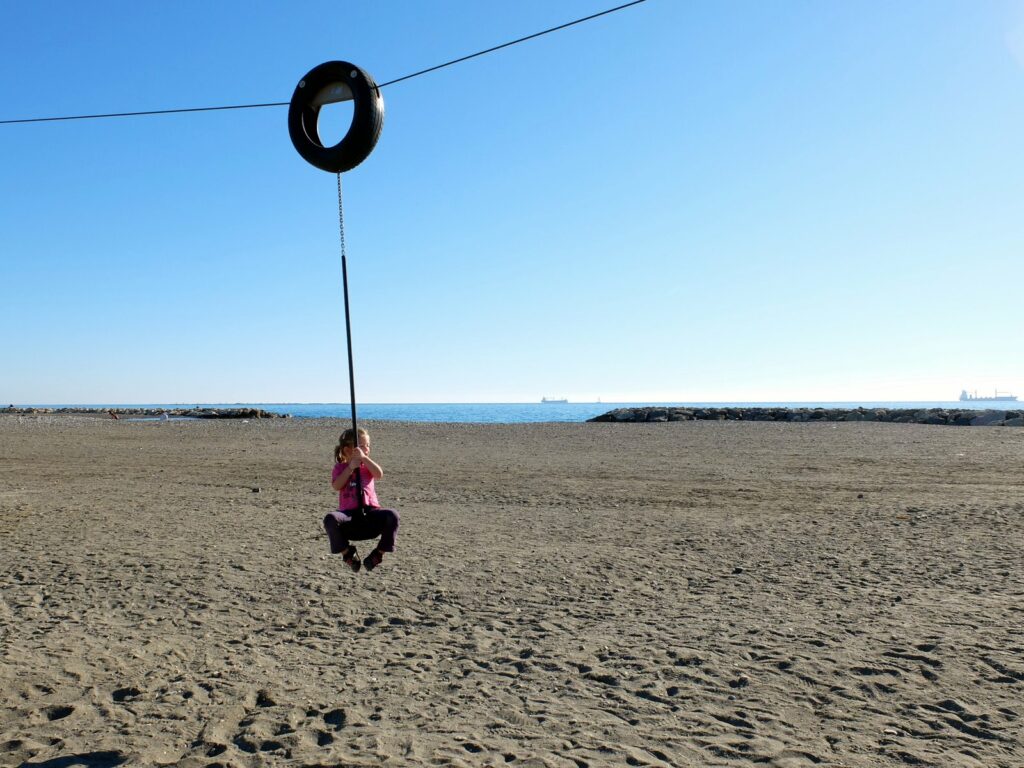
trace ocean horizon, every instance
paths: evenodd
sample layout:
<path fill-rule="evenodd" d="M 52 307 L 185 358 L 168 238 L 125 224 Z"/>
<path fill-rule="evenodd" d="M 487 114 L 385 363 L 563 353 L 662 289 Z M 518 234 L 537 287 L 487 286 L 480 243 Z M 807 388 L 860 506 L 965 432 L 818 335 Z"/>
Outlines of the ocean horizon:
<path fill-rule="evenodd" d="M 851 409 L 855 408 L 918 409 L 935 408 L 969 410 L 1014 410 L 1024 408 L 1024 404 L 1017 401 L 952 401 L 814 401 L 714 402 L 680 401 L 664 402 L 642 401 L 633 402 L 501 403 L 366 403 L 357 405 L 357 418 L 367 420 L 456 423 L 503 423 L 583 422 L 618 408 L 654 407 L 733 408 L 829 408 Z M 204 403 L 188 402 L 135 404 L 115 403 L 89 404 L 25 404 L 16 407 L 55 408 L 143 408 L 156 410 L 190 408 L 256 408 L 301 419 L 316 418 L 351 418 L 350 403 Z"/>

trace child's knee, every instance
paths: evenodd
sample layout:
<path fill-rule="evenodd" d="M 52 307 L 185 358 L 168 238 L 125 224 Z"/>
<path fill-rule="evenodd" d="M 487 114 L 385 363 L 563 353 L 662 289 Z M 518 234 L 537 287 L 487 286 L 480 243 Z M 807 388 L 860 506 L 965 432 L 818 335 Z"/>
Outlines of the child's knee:
<path fill-rule="evenodd" d="M 398 512 L 394 510 L 386 509 L 388 510 L 384 510 L 385 514 L 385 525 L 392 530 L 397 530 L 400 524 L 400 516 Z"/>

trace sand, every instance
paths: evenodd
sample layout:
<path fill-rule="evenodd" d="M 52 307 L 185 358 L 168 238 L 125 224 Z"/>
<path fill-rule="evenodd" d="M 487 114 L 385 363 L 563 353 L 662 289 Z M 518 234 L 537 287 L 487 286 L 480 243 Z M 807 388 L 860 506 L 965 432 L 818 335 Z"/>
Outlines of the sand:
<path fill-rule="evenodd" d="M 974 766 L 1018 768 L 1024 764 L 1024 431 L 911 425 L 726 423 L 486 425 L 368 423 L 385 477 L 377 486 L 382 502 L 403 514 L 397 552 L 373 573 L 353 574 L 328 550 L 320 519 L 331 507 L 330 452 L 342 421 L 153 422 L 40 415 L 0 417 L 0 760 L 2 766 L 460 766 Z"/>

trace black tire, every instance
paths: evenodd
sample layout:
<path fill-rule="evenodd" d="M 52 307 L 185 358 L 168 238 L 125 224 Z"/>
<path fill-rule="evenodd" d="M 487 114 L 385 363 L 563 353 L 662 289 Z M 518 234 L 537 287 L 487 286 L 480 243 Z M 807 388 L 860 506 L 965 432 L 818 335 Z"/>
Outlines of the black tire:
<path fill-rule="evenodd" d="M 381 134 L 384 117 L 384 102 L 378 86 L 369 74 L 351 63 L 340 61 L 329 61 L 317 66 L 304 76 L 295 89 L 289 106 L 288 125 L 291 141 L 300 155 L 314 167 L 332 173 L 342 173 L 353 169 L 365 160 L 373 150 Z M 311 103 L 323 88 L 334 83 L 343 83 L 351 89 L 354 103 L 352 123 L 346 135 L 335 146 L 325 147 L 320 140 L 317 127 L 321 107 Z"/>

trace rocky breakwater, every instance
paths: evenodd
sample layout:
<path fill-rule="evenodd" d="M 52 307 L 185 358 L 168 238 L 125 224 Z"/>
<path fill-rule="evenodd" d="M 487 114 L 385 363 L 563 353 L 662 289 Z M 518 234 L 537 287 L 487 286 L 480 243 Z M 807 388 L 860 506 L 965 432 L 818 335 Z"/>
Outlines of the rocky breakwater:
<path fill-rule="evenodd" d="M 1024 426 L 1024 410 L 980 410 L 932 408 L 918 409 L 859 408 L 851 409 L 823 408 L 738 407 L 652 407 L 620 408 L 587 420 L 591 422 L 659 422 L 701 420 L 740 421 L 804 422 L 878 422 L 962 426 Z"/>
<path fill-rule="evenodd" d="M 0 413 L 15 414 L 60 414 L 139 418 L 158 418 L 164 415 L 175 418 L 214 419 L 238 419 L 289 418 L 291 414 L 280 414 L 256 408 L 178 408 L 160 409 L 136 407 L 96 408 L 66 407 L 55 408 L 37 407 L 22 408 L 11 406 L 0 409 Z"/>

